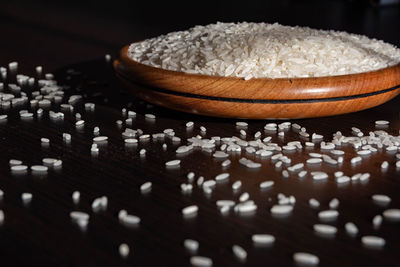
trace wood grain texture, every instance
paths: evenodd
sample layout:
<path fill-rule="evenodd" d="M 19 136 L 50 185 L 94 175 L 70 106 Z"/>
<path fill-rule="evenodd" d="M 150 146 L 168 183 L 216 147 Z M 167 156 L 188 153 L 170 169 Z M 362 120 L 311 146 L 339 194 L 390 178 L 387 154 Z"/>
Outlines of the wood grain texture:
<path fill-rule="evenodd" d="M 327 116 L 348 113 L 366 109 L 379 105 L 391 99 L 400 93 L 400 65 L 394 66 L 379 70 L 358 74 L 315 78 L 266 79 L 253 79 L 246 81 L 240 78 L 211 76 L 184 73 L 180 72 L 165 70 L 144 65 L 134 61 L 127 56 L 128 45 L 121 50 L 119 59 L 114 62 L 114 66 L 122 81 L 135 94 L 147 101 L 170 108 L 197 114 L 224 117 L 261 119 L 268 118 L 302 118 Z M 253 104 L 239 102 L 243 100 L 275 100 L 276 102 L 290 100 L 304 101 L 308 103 L 273 103 Z M 153 89 L 161 89 L 171 93 L 167 94 Z M 320 100 L 321 102 L 312 102 L 306 100 Z M 175 93 L 181 96 L 172 95 Z M 215 99 L 206 99 L 210 97 Z"/>

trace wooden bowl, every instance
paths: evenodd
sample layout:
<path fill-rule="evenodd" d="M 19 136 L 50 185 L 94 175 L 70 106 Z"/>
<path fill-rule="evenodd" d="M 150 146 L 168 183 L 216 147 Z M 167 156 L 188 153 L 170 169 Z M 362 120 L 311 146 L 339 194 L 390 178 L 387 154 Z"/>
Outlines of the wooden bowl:
<path fill-rule="evenodd" d="M 204 115 L 222 117 L 258 119 L 286 119 L 320 117 L 348 113 L 367 109 L 381 104 L 397 96 L 400 92 L 400 64 L 380 70 L 356 74 L 310 78 L 254 78 L 247 81 L 241 78 L 200 75 L 167 70 L 148 66 L 132 60 L 127 54 L 129 45 L 120 50 L 120 58 L 114 61 L 114 67 L 119 80 L 135 95 L 151 103 L 169 108 L 186 112 Z"/>

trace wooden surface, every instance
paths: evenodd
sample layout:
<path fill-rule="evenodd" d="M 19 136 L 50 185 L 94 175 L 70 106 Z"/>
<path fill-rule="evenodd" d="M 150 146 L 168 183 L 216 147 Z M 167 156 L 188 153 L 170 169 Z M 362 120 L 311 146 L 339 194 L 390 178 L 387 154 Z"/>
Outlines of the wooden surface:
<path fill-rule="evenodd" d="M 50 121 L 45 111 L 42 119 L 20 120 L 17 109 L 1 110 L 0 114 L 8 114 L 8 121 L 0 123 L 0 187 L 5 193 L 0 205 L 5 215 L 5 221 L 0 227 L 0 253 L 3 266 L 75 265 L 84 266 L 188 266 L 191 255 L 182 245 L 184 239 L 191 238 L 201 242 L 198 254 L 212 258 L 215 266 L 244 266 L 232 255 L 231 246 L 237 243 L 248 251 L 247 266 L 293 266 L 292 253 L 300 251 L 312 253 L 320 258 L 321 266 L 398 266 L 400 224 L 384 221 L 379 229 L 372 228 L 372 218 L 387 208 L 400 208 L 400 172 L 394 166 L 395 156 L 380 150 L 353 167 L 348 161 L 356 154 L 350 146 L 341 147 L 346 153 L 344 164 L 340 168 L 324 164 L 314 167 L 307 166 L 306 170 L 322 170 L 330 174 L 326 182 L 314 182 L 310 176 L 299 180 L 294 174 L 285 179 L 269 158 L 261 160 L 244 152 L 229 156 L 233 164 L 226 169 L 208 152 L 197 150 L 181 157 L 174 152 L 178 146 L 166 138 L 167 150 L 162 150 L 162 142 L 156 141 L 141 143 L 136 147 L 126 147 L 121 136 L 122 129 L 118 128 L 115 120 L 124 120 L 120 109 L 125 108 L 138 112 L 131 128 L 140 129 L 149 134 L 161 132 L 168 127 L 174 129 L 177 136 L 182 138 L 181 145 L 186 143 L 186 139 L 200 134 L 199 126 L 207 127 L 204 138 L 239 136 L 239 129 L 235 127 L 236 120 L 206 117 L 177 112 L 150 105 L 132 97 L 120 84 L 114 75 L 112 66 L 103 59 L 66 67 L 54 72 L 59 83 L 67 86 L 66 95 L 82 94 L 86 99 L 75 106 L 74 113 L 66 113 L 64 122 Z M 398 97 L 373 109 L 339 116 L 291 121 L 306 127 L 307 132 L 323 134 L 325 141 L 331 140 L 332 134 L 339 130 L 345 135 L 351 135 L 351 127 L 357 127 L 365 133 L 376 130 L 374 121 L 382 118 L 391 122 L 384 130 L 393 135 L 399 135 L 400 124 L 399 113 L 400 99 Z M 43 157 L 55 157 L 63 160 L 62 170 L 56 171 L 50 170 L 46 176 L 37 176 L 29 172 L 23 175 L 13 175 L 8 164 L 9 159 L 19 159 L 28 165 L 40 164 Z M 316 235 L 311 227 L 318 222 L 318 211 L 328 209 L 328 202 L 335 197 L 339 199 L 339 218 L 334 222 L 329 223 L 339 228 L 335 238 L 329 239 Z M 250 216 L 240 216 L 232 211 L 226 216 L 221 215 L 214 202 L 219 199 L 232 199 L 236 201 L 242 192 L 248 192 L 258 206 L 257 212 Z M 195 185 L 191 195 L 181 194 L 180 183 L 187 183 L 186 176 L 189 171 L 208 180 L 223 172 L 230 172 L 229 182 L 217 185 L 210 197 Z M 283 138 L 262 128 L 271 120 L 248 121 L 247 140 L 251 140 L 255 132 L 261 131 L 263 137 L 272 136 L 272 141 L 282 145 L 289 141 L 302 140 L 294 130 L 288 130 Z M 276 203 L 278 193 L 296 196 L 293 214 L 286 218 L 273 218 L 269 210 Z M 338 169 L 350 176 L 359 172 L 371 172 L 371 177 L 368 183 L 351 183 L 340 187 L 334 182 L 333 173 Z M 109 137 L 108 144 L 100 147 L 99 157 L 92 157 L 90 151 L 94 126 L 99 126 L 101 134 Z M 133 230 L 118 223 L 117 214 L 122 208 L 141 218 L 140 226 Z M 377 235 L 386 239 L 386 246 L 380 250 L 366 249 L 360 243 L 361 235 Z M 73 209 L 90 213 L 90 221 L 86 231 L 82 231 L 71 222 L 69 214 Z M 276 243 L 270 248 L 255 248 L 251 241 L 251 235 L 258 233 L 274 234 Z M 91 210 L 91 201 L 104 195 L 109 197 L 108 210 L 96 213 Z M 305 161 L 309 152 L 319 152 L 318 143 L 315 149 L 284 153 L 292 159 L 292 164 Z M 259 170 L 248 170 L 237 162 L 241 156 L 263 163 Z M 387 194 L 393 201 L 386 207 L 375 205 L 371 199 L 372 194 Z M 200 207 L 196 218 L 183 219 L 181 209 L 194 203 Z M 347 236 L 343 226 L 350 220 L 359 227 L 360 233 L 355 239 Z M 125 260 L 118 255 L 118 245 L 125 242 L 131 247 L 131 255 Z M 147 180 L 153 183 L 152 193 L 141 195 L 139 186 Z M 75 112 L 79 112 L 86 122 L 83 130 L 75 129 Z M 260 192 L 259 183 L 266 180 L 275 180 L 274 188 Z M 179 169 L 166 169 L 164 163 L 177 158 L 182 161 Z M 33 201 L 27 207 L 21 202 L 22 192 L 32 192 Z M 232 193 L 231 184 L 240 179 L 244 185 L 239 193 Z M 321 207 L 315 211 L 309 207 L 308 200 L 312 197 L 320 201 Z M 83 102 L 96 102 L 95 112 L 84 112 Z M 81 203 L 73 205 L 71 194 L 75 190 L 81 191 Z M 73 135 L 70 146 L 63 144 L 62 135 L 65 131 Z M 40 146 L 40 137 L 49 138 L 51 142 L 48 148 Z M 383 173 L 379 167 L 385 159 L 390 163 L 389 169 Z M 188 132 L 184 124 L 189 121 L 194 121 L 194 129 Z M 146 113 L 156 114 L 155 122 L 144 119 Z M 148 150 L 144 158 L 138 155 L 141 148 Z"/>
<path fill-rule="evenodd" d="M 356 184 L 338 189 L 331 176 L 328 183 L 315 183 L 309 178 L 303 181 L 295 179 L 284 180 L 267 160 L 261 171 L 250 172 L 238 165 L 236 157 L 230 170 L 231 179 L 228 185 L 218 186 L 209 200 L 196 186 L 191 196 L 182 196 L 179 187 L 189 169 L 210 179 L 224 170 L 206 153 L 197 151 L 189 155 L 191 160 L 183 158 L 181 170 L 168 171 L 161 165 L 175 157 L 173 144 L 168 143 L 168 152 L 164 154 L 160 143 L 148 143 L 148 158 L 142 161 L 137 150 L 125 149 L 115 120 L 123 118 L 119 110 L 131 102 L 138 115 L 133 128 L 141 128 L 151 133 L 174 127 L 177 136 L 186 137 L 199 134 L 199 125 L 207 126 L 207 136 L 220 135 L 225 136 L 239 135 L 233 120 L 196 116 L 159 108 L 146 110 L 146 105 L 130 97 L 110 75 L 112 67 L 104 68 L 103 59 L 73 66 L 83 75 L 73 75 L 67 82 L 66 67 L 56 73 L 62 84 L 71 84 L 71 95 L 75 89 L 97 103 L 96 113 L 90 115 L 77 108 L 84 116 L 87 126 L 82 133 L 74 129 L 75 118 L 67 113 L 63 124 L 52 123 L 45 115 L 41 121 L 21 121 L 16 111 L 0 111 L 9 114 L 8 123 L 0 123 L 0 187 L 5 193 L 0 205 L 5 214 L 4 224 L 0 228 L 0 255 L 4 266 L 187 266 L 190 254 L 182 246 L 183 238 L 194 238 L 200 241 L 199 255 L 212 257 L 216 266 L 241 266 L 231 253 L 231 244 L 239 244 L 248 251 L 248 266 L 293 266 L 292 252 L 305 251 L 319 255 L 322 266 L 398 266 L 399 225 L 385 222 L 379 230 L 373 230 L 371 219 L 384 209 L 373 204 L 369 197 L 375 193 L 384 193 L 392 197 L 392 203 L 388 207 L 399 208 L 399 173 L 392 167 L 382 175 L 379 170 L 381 161 L 387 159 L 393 165 L 393 157 L 380 153 L 353 170 L 349 164 L 342 166 L 348 175 L 363 170 L 373 174 L 368 185 Z M 102 57 L 106 52 L 115 56 L 123 45 L 173 31 L 220 21 L 259 21 L 347 31 L 381 39 L 400 46 L 398 31 L 400 12 L 398 6 L 375 8 L 362 5 L 368 1 L 257 1 L 235 4 L 230 1 L 202 1 L 193 13 L 193 6 L 170 1 L 161 3 L 141 2 L 119 0 L 112 3 L 106 1 L 47 1 L 7 0 L 2 2 L 0 10 L 0 30 L 2 38 L 0 45 L 0 66 L 7 66 L 8 62 L 18 60 L 22 74 L 33 74 L 35 65 L 43 65 L 45 72 L 51 72 L 67 65 Z M 399 115 L 399 96 L 386 104 L 363 112 L 321 119 L 297 120 L 311 132 L 318 131 L 328 139 L 337 128 L 350 135 L 350 127 L 356 126 L 366 131 L 375 129 L 373 120 L 383 118 L 392 121 L 388 131 L 397 135 L 400 128 Z M 244 189 L 260 205 L 256 216 L 244 218 L 231 214 L 225 219 L 215 207 L 215 200 L 222 198 L 238 199 L 231 192 L 229 185 L 238 178 L 244 182 Z M 317 212 L 308 207 L 307 202 L 311 196 L 321 201 L 321 209 L 326 209 L 333 196 L 341 201 L 337 238 L 330 240 L 322 239 L 313 233 L 312 225 L 318 222 Z M 63 159 L 63 168 L 58 172 L 50 171 L 47 177 L 12 175 L 9 170 L 8 159 L 20 158 L 27 164 L 38 164 L 45 155 Z M 353 240 L 344 233 L 343 224 L 349 220 L 355 221 L 362 234 L 375 234 L 386 238 L 387 244 L 382 251 L 368 250 L 361 246 L 359 236 Z M 297 200 L 293 216 L 283 220 L 272 218 L 269 212 L 278 192 L 295 195 Z M 92 128 L 97 125 L 111 139 L 97 159 L 90 156 Z M 268 250 L 253 248 L 250 239 L 251 233 L 273 233 L 277 239 L 275 246 Z M 116 217 L 121 207 L 143 219 L 138 229 L 128 229 L 120 225 Z M 82 232 L 70 221 L 69 212 L 76 209 L 90 212 L 90 224 L 86 232 Z M 196 220 L 186 221 L 180 216 L 181 208 L 195 202 L 201 209 Z M 109 209 L 94 215 L 90 207 L 92 200 L 103 195 L 109 196 Z M 260 193 L 258 182 L 271 178 L 277 183 L 272 191 Z M 123 261 L 118 254 L 118 245 L 123 242 L 130 244 L 131 256 Z M 140 196 L 138 186 L 148 180 L 153 181 L 153 192 L 147 196 Z M 26 208 L 19 199 L 21 192 L 33 192 L 33 202 Z M 249 135 L 261 130 L 267 121 L 252 121 L 247 131 Z M 71 201 L 72 190 L 81 190 L 82 203 L 76 206 Z M 63 146 L 61 132 L 70 132 L 73 137 L 71 146 Z M 145 112 L 157 113 L 157 120 L 153 125 L 142 118 Z M 39 137 L 48 137 L 52 141 L 49 149 L 41 148 Z M 197 122 L 193 132 L 186 133 L 184 123 L 190 120 Z M 305 159 L 307 150 L 292 157 L 299 161 Z M 299 138 L 296 134 L 289 132 L 284 140 Z M 327 172 L 333 169 L 322 165 Z M 275 135 L 273 141 L 282 142 Z"/>
<path fill-rule="evenodd" d="M 132 60 L 128 55 L 128 45 L 121 50 L 119 59 L 114 62 L 114 66 L 122 81 L 136 95 L 152 103 L 175 109 L 192 113 L 213 116 L 237 118 L 265 119 L 278 118 L 299 118 L 320 117 L 348 113 L 362 110 L 379 105 L 391 99 L 400 93 L 400 64 L 380 70 L 356 74 L 326 77 L 308 78 L 282 78 L 278 79 L 254 78 L 247 81 L 241 78 L 231 77 L 223 77 L 184 73 L 151 67 Z"/>

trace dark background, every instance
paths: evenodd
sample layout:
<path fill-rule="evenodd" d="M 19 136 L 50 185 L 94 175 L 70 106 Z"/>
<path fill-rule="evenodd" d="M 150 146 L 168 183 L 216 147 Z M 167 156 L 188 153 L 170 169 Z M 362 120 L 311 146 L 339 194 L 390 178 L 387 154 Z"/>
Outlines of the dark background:
<path fill-rule="evenodd" d="M 36 0 L 2 0 L 0 4 L 0 31 L 2 38 L 0 45 L 0 64 L 4 65 L 13 60 L 22 61 L 28 68 L 42 63 L 49 71 L 67 64 L 93 59 L 108 53 L 115 55 L 120 48 L 128 43 L 155 36 L 172 31 L 183 30 L 195 25 L 214 23 L 218 21 L 229 22 L 238 22 L 243 21 L 277 23 L 287 25 L 297 25 L 323 29 L 342 30 L 384 40 L 399 46 L 400 5 L 398 0 L 356 0 L 315 0 L 278 0 L 274 1 L 260 0 L 233 1 L 223 0 L 212 1 L 208 0 L 179 2 L 175 1 L 152 1 L 116 0 L 112 1 L 96 0 L 80 1 L 76 0 L 66 1 Z M 389 6 L 387 2 L 397 2 Z"/>

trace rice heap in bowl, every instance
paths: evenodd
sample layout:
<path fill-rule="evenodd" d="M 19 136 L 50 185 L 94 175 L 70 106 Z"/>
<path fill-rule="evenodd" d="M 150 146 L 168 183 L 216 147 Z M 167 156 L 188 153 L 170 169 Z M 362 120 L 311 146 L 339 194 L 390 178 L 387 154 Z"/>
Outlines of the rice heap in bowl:
<path fill-rule="evenodd" d="M 298 27 L 284 26 L 279 24 L 253 23 L 242 22 L 244 23 L 219 23 L 202 26 L 196 26 L 185 31 L 172 32 L 158 37 L 131 44 L 128 51 L 128 56 L 139 63 L 168 70 L 207 75 L 220 76 L 241 77 L 247 80 L 253 78 L 281 78 L 316 77 L 351 74 L 377 70 L 400 63 L 400 49 L 392 45 L 379 40 L 369 38 L 365 36 L 335 31 L 318 30 L 305 27 Z"/>

